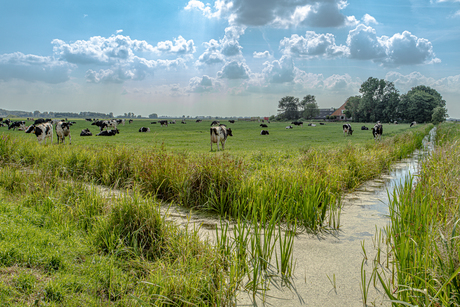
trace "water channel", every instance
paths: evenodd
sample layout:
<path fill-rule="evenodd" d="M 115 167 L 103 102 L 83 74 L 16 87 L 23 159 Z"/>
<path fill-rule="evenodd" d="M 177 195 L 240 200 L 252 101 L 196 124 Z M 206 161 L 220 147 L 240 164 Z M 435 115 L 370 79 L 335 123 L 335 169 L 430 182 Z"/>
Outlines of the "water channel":
<path fill-rule="evenodd" d="M 314 235 L 305 233 L 298 234 L 295 239 L 294 256 L 296 263 L 294 275 L 295 291 L 273 287 L 268 291 L 265 301 L 252 302 L 252 297 L 244 293 L 238 296 L 237 306 L 271 305 L 276 306 L 363 306 L 362 293 L 360 288 L 361 278 L 361 266 L 363 259 L 363 243 L 369 260 L 373 260 L 375 248 L 372 240 L 377 231 L 384 228 L 389 222 L 388 215 L 388 194 L 392 194 L 393 190 L 396 186 L 405 182 L 411 175 L 416 177 L 420 162 L 434 148 L 433 143 L 435 132 L 435 127 L 424 140 L 424 146 L 422 150 L 417 150 L 408 158 L 393 164 L 391 171 L 377 179 L 366 182 L 353 192 L 344 195 L 340 231 L 333 235 L 329 234 Z M 192 214 L 179 208 L 169 208 L 170 218 L 181 224 L 187 221 L 188 225 L 197 225 L 202 235 L 213 237 L 218 220 L 203 216 Z M 368 306 L 390 306 L 383 293 L 371 286 L 369 290 Z M 372 272 L 372 261 L 368 261 L 365 266 L 366 271 Z M 332 283 L 335 276 L 335 287 Z"/>

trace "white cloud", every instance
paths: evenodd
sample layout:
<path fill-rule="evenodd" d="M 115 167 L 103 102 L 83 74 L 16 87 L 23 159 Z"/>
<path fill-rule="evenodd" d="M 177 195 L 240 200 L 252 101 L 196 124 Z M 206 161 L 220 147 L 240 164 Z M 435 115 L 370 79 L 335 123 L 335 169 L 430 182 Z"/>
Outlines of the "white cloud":
<path fill-rule="evenodd" d="M 296 57 L 312 57 L 325 56 L 330 57 L 343 56 L 348 54 L 348 48 L 342 45 L 338 46 L 335 43 L 335 39 L 334 35 L 329 33 L 325 34 L 317 34 L 313 31 L 307 31 L 305 37 L 294 34 L 289 38 L 284 38 L 280 43 L 280 49 L 282 49 L 284 54 Z"/>
<path fill-rule="evenodd" d="M 163 42 L 159 42 L 155 48 L 153 50 L 159 54 L 164 53 L 177 54 L 181 55 L 186 54 L 191 54 L 195 52 L 196 50 L 193 40 L 186 40 L 181 36 L 177 37 L 179 38 L 174 38 L 174 42 L 168 40 Z"/>
<path fill-rule="evenodd" d="M 460 18 L 460 10 L 457 11 L 449 17 L 453 18 Z"/>
<path fill-rule="evenodd" d="M 265 68 L 263 69 L 262 73 L 266 82 L 271 83 L 283 83 L 292 82 L 296 75 L 296 69 L 293 62 L 292 58 L 289 56 L 283 55 L 280 60 L 275 60 L 271 62 L 268 61 L 264 63 Z"/>
<path fill-rule="evenodd" d="M 20 79 L 33 82 L 36 81 L 41 81 L 47 83 L 61 83 L 69 80 L 69 74 L 76 66 L 65 62 L 56 60 L 52 57 L 46 57 L 28 54 L 28 55 L 18 52 L 14 53 L 0 55 L 0 80 L 8 81 L 12 79 Z"/>
<path fill-rule="evenodd" d="M 216 79 L 205 75 L 202 77 L 194 77 L 190 79 L 188 87 L 186 89 L 187 92 L 197 93 L 210 92 L 217 91 L 222 88 L 222 84 Z"/>
<path fill-rule="evenodd" d="M 377 25 L 378 23 L 375 18 L 368 14 L 365 14 L 362 19 L 363 22 L 367 25 L 371 24 L 372 23 Z"/>
<path fill-rule="evenodd" d="M 234 59 L 234 58 L 242 56 L 242 48 L 239 43 L 239 39 L 242 34 L 244 34 L 246 27 L 231 26 L 226 28 L 224 37 L 218 41 L 212 39 L 208 42 L 202 43 L 206 48 L 205 52 L 199 57 L 195 64 L 199 67 L 202 67 L 206 65 L 211 65 L 219 63 L 223 63 L 228 58 Z"/>
<path fill-rule="evenodd" d="M 218 72 L 217 75 L 218 78 L 233 79 L 248 79 L 251 72 L 248 66 L 243 62 L 239 62 L 235 60 L 234 60 L 225 64 L 221 71 Z"/>
<path fill-rule="evenodd" d="M 268 58 L 272 56 L 270 54 L 269 51 L 265 51 L 263 52 L 254 52 L 253 55 L 254 58 Z"/>
<path fill-rule="evenodd" d="M 409 91 L 413 87 L 420 85 L 425 85 L 434 88 L 441 93 L 455 93 L 460 95 L 460 75 L 449 76 L 443 78 L 437 79 L 430 77 L 424 75 L 419 72 L 413 72 L 407 75 L 404 75 L 398 72 L 392 71 L 386 74 L 385 79 L 394 83 L 397 88 L 401 90 L 402 93 Z"/>
<path fill-rule="evenodd" d="M 440 63 L 439 59 L 435 57 L 432 45 L 427 39 L 416 37 L 406 30 L 401 34 L 397 33 L 390 37 L 385 36 L 377 37 L 375 30 L 371 27 L 360 24 L 355 29 L 350 31 L 347 40 L 347 44 L 350 51 L 350 58 L 362 60 L 373 60 L 374 62 L 381 63 L 386 66 L 394 66 L 422 64 Z"/>
<path fill-rule="evenodd" d="M 216 0 L 213 7 L 200 1 L 194 0 L 190 0 L 184 9 L 189 10 L 195 9 L 203 12 L 203 15 L 209 18 L 217 18 L 224 17 L 228 19 L 229 23 L 233 25 L 256 26 L 261 26 L 270 25 L 276 27 L 285 28 L 299 25 L 317 27 L 338 27 L 346 25 L 348 21 L 348 17 L 341 12 L 348 3 L 344 0 L 331 0 L 327 1 L 313 0 L 272 0 L 258 1 L 236 0 Z"/>

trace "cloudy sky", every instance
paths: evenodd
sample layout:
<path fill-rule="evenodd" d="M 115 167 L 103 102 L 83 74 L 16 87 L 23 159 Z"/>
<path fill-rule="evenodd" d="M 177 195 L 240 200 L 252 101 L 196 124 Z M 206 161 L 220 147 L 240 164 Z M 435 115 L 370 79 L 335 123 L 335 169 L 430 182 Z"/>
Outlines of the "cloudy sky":
<path fill-rule="evenodd" d="M 446 101 L 450 117 L 460 118 L 460 0 L 366 0 L 212 0 L 205 2 L 194 0 L 143 1 L 139 0 L 100 1 L 88 0 L 71 1 L 41 0 L 1 1 L 0 8 L 0 108 L 11 110 L 67 111 L 71 112 L 90 111 L 119 114 L 131 112 L 145 116 L 151 113 L 172 116 L 190 115 L 235 116 L 267 116 L 276 114 L 279 98 L 288 95 L 302 97 L 308 94 L 315 95 L 320 108 L 339 107 L 350 96 L 359 94 L 359 87 L 369 76 L 393 81 L 400 93 L 405 93 L 413 86 L 423 84 L 437 89 Z"/>

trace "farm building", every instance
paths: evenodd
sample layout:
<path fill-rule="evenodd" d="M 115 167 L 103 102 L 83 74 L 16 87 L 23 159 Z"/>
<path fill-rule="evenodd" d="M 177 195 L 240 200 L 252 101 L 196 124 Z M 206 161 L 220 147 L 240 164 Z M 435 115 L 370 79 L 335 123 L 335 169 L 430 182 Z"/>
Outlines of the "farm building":
<path fill-rule="evenodd" d="M 348 101 L 346 101 L 343 105 L 333 112 L 330 116 L 336 116 L 336 119 L 338 120 L 345 121 L 349 121 L 353 119 L 351 118 L 347 118 L 345 114 L 344 115 L 345 107 Z"/>
<path fill-rule="evenodd" d="M 331 108 L 319 109 L 320 112 L 319 115 L 314 118 L 314 119 L 321 120 L 325 120 L 327 117 L 332 115 L 336 109 L 337 108 L 332 107 Z"/>

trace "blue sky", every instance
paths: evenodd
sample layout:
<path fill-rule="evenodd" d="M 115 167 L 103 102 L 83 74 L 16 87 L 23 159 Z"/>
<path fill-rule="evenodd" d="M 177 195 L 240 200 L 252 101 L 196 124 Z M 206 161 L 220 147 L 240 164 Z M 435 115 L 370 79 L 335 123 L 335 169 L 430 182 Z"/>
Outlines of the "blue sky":
<path fill-rule="evenodd" d="M 269 116 L 277 113 L 278 101 L 288 94 L 300 98 L 308 94 L 315 95 L 320 108 L 339 107 L 350 96 L 359 94 L 359 87 L 369 76 L 393 81 L 400 93 L 406 93 L 411 87 L 423 84 L 437 89 L 446 101 L 449 115 L 460 119 L 460 0 L 390 0 L 386 1 L 340 0 L 222 0 L 203 2 L 198 0 L 142 1 L 27 1 L 2 1 L 0 10 L 0 108 L 12 110 L 77 112 L 90 111 L 119 114 L 131 112 L 145 116 L 151 113 L 172 116 L 190 115 L 233 116 Z"/>

